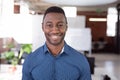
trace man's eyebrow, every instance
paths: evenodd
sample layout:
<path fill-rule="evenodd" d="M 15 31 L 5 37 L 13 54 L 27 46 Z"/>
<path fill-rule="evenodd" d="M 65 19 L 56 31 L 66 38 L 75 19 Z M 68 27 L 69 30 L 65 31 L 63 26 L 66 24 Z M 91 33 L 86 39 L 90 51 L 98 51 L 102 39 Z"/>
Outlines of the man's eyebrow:
<path fill-rule="evenodd" d="M 66 23 L 64 21 L 60 21 L 57 23 Z"/>
<path fill-rule="evenodd" d="M 47 21 L 46 23 L 53 23 L 51 21 Z"/>
<path fill-rule="evenodd" d="M 60 22 L 56 22 L 59 23 L 66 23 L 63 21 L 58 21 Z M 51 21 L 47 21 L 46 23 L 53 23 Z"/>

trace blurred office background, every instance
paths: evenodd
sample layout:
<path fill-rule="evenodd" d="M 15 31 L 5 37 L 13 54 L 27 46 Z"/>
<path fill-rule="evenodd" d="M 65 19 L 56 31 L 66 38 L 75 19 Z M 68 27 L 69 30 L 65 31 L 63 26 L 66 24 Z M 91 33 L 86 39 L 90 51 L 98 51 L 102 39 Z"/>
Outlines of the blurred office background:
<path fill-rule="evenodd" d="M 41 28 L 42 19 L 44 12 L 48 7 L 53 6 L 59 6 L 63 8 L 64 9 L 67 16 L 69 29 L 67 31 L 65 39 L 68 44 L 72 46 L 79 51 L 84 54 L 88 57 L 93 59 L 92 64 L 94 73 L 92 73 L 92 76 L 93 80 L 103 80 L 100 78 L 104 78 L 104 76 L 110 77 L 111 79 L 112 80 L 119 80 L 120 78 L 119 76 L 120 72 L 120 21 L 119 23 L 120 0 L 83 0 L 69 0 L 71 1 L 65 0 L 0 0 L 0 66 L 1 64 L 0 71 L 0 80 L 8 80 L 5 76 L 8 75 L 10 80 L 10 78 L 13 79 L 17 79 L 15 78 L 10 73 L 14 71 L 8 68 L 12 66 L 10 65 L 14 65 L 18 67 L 19 69 L 13 74 L 16 75 L 18 79 L 19 80 L 21 79 L 21 73 L 22 65 L 26 56 L 39 47 L 44 44 L 45 40 L 44 35 Z M 16 74 L 20 74 L 19 76 Z"/>

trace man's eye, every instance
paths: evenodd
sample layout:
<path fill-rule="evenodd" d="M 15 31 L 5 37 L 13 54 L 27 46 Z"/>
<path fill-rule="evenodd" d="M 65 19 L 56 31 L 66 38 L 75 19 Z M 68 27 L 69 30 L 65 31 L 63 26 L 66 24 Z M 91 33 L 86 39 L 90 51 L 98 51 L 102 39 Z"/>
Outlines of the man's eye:
<path fill-rule="evenodd" d="M 47 27 L 52 28 L 52 25 L 50 24 L 46 24 Z"/>
<path fill-rule="evenodd" d="M 58 24 L 58 26 L 57 24 L 58 28 L 63 28 L 64 26 L 64 24 Z"/>
<path fill-rule="evenodd" d="M 58 26 L 63 26 L 63 24 L 59 24 Z"/>

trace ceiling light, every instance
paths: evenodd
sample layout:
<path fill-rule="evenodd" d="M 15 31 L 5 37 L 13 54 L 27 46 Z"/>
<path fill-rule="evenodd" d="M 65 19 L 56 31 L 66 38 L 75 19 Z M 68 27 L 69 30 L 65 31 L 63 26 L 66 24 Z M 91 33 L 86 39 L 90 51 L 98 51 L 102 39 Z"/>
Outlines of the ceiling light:
<path fill-rule="evenodd" d="M 112 3 L 118 1 L 116 0 L 43 0 L 50 3 L 51 3 L 63 5 L 70 5 L 83 6 L 87 6 L 100 5 Z"/>
<path fill-rule="evenodd" d="M 89 18 L 89 21 L 101 22 L 106 21 L 108 20 L 105 18 Z"/>

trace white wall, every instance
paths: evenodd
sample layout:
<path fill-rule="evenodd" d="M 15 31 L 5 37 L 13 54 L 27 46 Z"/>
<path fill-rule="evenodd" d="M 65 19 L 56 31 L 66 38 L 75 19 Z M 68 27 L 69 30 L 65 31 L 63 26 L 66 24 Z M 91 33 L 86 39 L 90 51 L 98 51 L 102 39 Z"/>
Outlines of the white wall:
<path fill-rule="evenodd" d="M 33 30 L 32 28 L 33 32 L 32 35 L 32 39 L 33 43 L 32 41 L 33 45 L 33 51 L 44 44 L 45 40 L 45 38 L 44 34 L 42 30 L 42 26 L 41 22 L 42 24 L 43 15 L 34 15 L 32 16 L 33 24 L 32 22 Z"/>
<path fill-rule="evenodd" d="M 85 28 L 86 17 L 84 16 L 78 16 L 76 17 L 69 17 L 67 18 L 68 22 L 68 26 L 71 28 Z"/>
<path fill-rule="evenodd" d="M 66 40 L 68 44 L 77 50 L 82 51 L 80 52 L 87 51 L 91 54 L 91 50 L 92 46 L 90 45 L 92 45 L 91 41 L 92 43 L 91 39 L 92 41 L 91 30 L 90 28 L 69 28 L 66 34 L 65 40 Z"/>

